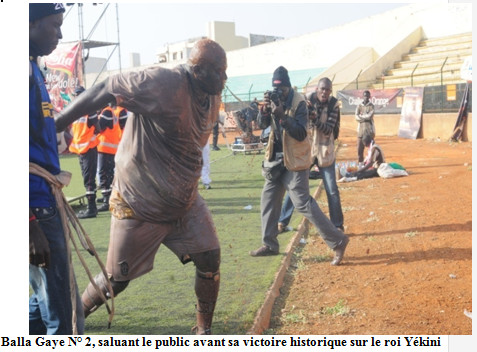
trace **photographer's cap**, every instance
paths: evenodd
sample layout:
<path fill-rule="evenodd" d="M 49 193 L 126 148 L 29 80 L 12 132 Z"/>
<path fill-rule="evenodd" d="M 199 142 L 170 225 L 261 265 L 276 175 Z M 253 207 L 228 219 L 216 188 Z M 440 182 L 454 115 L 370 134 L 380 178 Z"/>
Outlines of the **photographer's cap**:
<path fill-rule="evenodd" d="M 291 85 L 287 69 L 282 66 L 280 66 L 274 71 L 272 81 L 273 88 L 274 87 L 282 86 L 291 87 Z"/>
<path fill-rule="evenodd" d="M 29 3 L 29 22 L 32 22 L 41 18 L 56 14 L 65 12 L 65 6 L 61 3 Z"/>

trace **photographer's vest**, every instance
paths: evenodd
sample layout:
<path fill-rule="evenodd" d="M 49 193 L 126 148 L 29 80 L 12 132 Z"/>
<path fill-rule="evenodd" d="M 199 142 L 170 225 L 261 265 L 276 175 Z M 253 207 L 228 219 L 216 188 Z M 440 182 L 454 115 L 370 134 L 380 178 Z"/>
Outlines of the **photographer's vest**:
<path fill-rule="evenodd" d="M 88 114 L 75 121 L 72 125 L 72 129 L 73 139 L 69 147 L 69 151 L 76 154 L 85 154 L 88 150 L 97 146 L 99 141 L 95 133 L 95 126 L 88 127 Z"/>
<path fill-rule="evenodd" d="M 122 134 L 121 129 L 119 125 L 119 120 L 118 116 L 121 108 L 117 109 L 113 109 L 108 106 L 102 112 L 100 118 L 106 118 L 102 116 L 104 111 L 111 110 L 113 121 L 113 128 L 107 128 L 98 135 L 99 143 L 97 147 L 99 152 L 104 153 L 111 154 L 115 155 L 117 151 Z"/>
<path fill-rule="evenodd" d="M 285 129 L 283 129 L 282 142 L 283 140 L 284 164 L 289 171 L 300 171 L 308 169 L 312 163 L 311 156 L 311 147 L 307 136 L 303 141 L 299 141 L 288 135 Z M 295 112 L 300 102 L 305 101 L 305 98 L 299 93 L 293 90 L 293 97 L 291 107 L 284 112 L 289 118 L 295 118 Z M 269 140 L 265 154 L 265 158 L 271 162 L 273 155 L 273 144 L 275 130 L 271 128 Z"/>

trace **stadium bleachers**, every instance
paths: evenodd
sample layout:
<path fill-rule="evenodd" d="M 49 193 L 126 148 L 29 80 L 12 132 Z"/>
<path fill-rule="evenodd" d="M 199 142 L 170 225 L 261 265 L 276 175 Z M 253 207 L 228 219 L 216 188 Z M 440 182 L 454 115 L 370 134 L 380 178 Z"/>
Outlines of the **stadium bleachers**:
<path fill-rule="evenodd" d="M 430 39 L 424 39 L 407 54 L 403 56 L 401 61 L 395 63 L 393 68 L 386 71 L 385 75 L 377 79 L 369 88 L 377 89 L 388 88 L 398 88 L 414 86 L 432 86 L 460 83 L 464 82 L 460 76 L 460 69 L 466 57 L 472 56 L 472 33 L 462 34 Z"/>

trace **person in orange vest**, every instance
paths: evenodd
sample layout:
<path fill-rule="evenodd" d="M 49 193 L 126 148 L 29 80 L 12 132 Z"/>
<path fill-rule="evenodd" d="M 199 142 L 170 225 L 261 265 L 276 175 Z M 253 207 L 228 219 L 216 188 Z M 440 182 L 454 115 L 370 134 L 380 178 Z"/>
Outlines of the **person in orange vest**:
<path fill-rule="evenodd" d="M 87 207 L 85 210 L 81 210 L 77 215 L 80 219 L 96 217 L 97 213 L 96 198 L 96 180 L 98 153 L 97 146 L 99 141 L 97 135 L 99 131 L 98 118 L 97 114 L 86 115 L 75 121 L 72 125 L 72 132 L 73 138 L 69 146 L 69 151 L 78 155 L 85 189 L 86 189 Z M 78 96 L 85 90 L 83 86 L 79 86 L 75 89 L 74 96 Z"/>
<path fill-rule="evenodd" d="M 109 211 L 109 200 L 112 188 L 111 187 L 114 176 L 115 161 L 114 160 L 121 138 L 124 127 L 126 123 L 128 114 L 126 109 L 118 106 L 110 105 L 105 108 L 101 111 L 99 120 L 100 132 L 98 137 L 99 141 L 98 148 L 98 161 L 99 187 L 103 196 L 97 201 L 102 204 L 98 207 L 98 211 Z"/>

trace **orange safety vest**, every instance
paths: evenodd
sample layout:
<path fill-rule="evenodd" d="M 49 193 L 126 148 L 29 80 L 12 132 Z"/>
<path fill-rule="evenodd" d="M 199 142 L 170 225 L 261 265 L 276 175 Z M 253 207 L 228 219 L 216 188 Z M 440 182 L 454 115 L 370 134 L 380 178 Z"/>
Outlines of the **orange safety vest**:
<path fill-rule="evenodd" d="M 102 116 L 104 111 L 111 111 L 113 116 L 113 128 L 107 128 L 98 135 L 99 142 L 98 147 L 98 152 L 106 153 L 115 155 L 117 151 L 120 140 L 122 135 L 122 131 L 119 125 L 119 114 L 123 108 L 117 107 L 114 109 L 108 106 L 101 112 L 100 118 L 104 118 Z"/>
<path fill-rule="evenodd" d="M 114 112 L 118 119 L 118 123 L 121 115 L 121 112 L 124 111 L 127 115 L 127 110 L 124 108 L 119 106 L 118 105 L 114 111 Z M 123 128 L 120 128 L 120 140 L 121 140 L 123 132 L 124 125 Z"/>
<path fill-rule="evenodd" d="M 88 115 L 82 117 L 75 121 L 72 125 L 72 133 L 73 137 L 72 141 L 69 146 L 69 151 L 76 154 L 85 154 L 88 150 L 97 146 L 99 141 L 95 132 L 95 126 L 88 127 Z"/>

